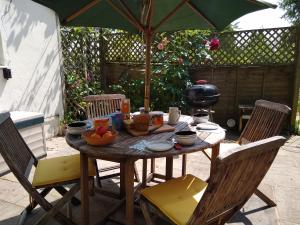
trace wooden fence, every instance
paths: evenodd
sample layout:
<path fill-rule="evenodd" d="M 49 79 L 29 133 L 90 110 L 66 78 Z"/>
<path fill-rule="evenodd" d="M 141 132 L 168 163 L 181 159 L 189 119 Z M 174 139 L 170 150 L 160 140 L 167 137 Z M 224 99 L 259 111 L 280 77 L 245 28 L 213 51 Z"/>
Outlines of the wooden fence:
<path fill-rule="evenodd" d="M 187 49 L 193 62 L 190 71 L 193 80 L 205 79 L 214 84 L 220 89 L 221 96 L 220 100 L 215 106 L 215 120 L 223 124 L 230 118 L 238 119 L 238 104 L 252 104 L 258 99 L 262 98 L 287 104 L 294 109 L 291 117 L 292 125 L 295 125 L 299 90 L 300 64 L 298 57 L 300 52 L 299 41 L 299 30 L 295 27 L 282 28 L 266 29 L 232 32 L 227 32 L 216 34 L 207 33 L 207 39 L 215 35 L 220 39 L 221 47 L 218 51 L 211 52 L 211 60 L 198 62 L 193 59 L 193 49 Z M 65 76 L 71 73 L 82 73 L 82 77 L 89 73 L 94 74 L 104 88 L 110 84 L 118 81 L 118 77 L 126 71 L 134 77 L 143 77 L 144 47 L 141 35 L 131 35 L 124 33 L 109 33 L 98 30 L 94 31 L 86 30 L 62 29 L 62 36 Z M 156 46 L 152 46 L 152 63 L 159 63 Z M 157 35 L 156 40 L 162 37 Z"/>

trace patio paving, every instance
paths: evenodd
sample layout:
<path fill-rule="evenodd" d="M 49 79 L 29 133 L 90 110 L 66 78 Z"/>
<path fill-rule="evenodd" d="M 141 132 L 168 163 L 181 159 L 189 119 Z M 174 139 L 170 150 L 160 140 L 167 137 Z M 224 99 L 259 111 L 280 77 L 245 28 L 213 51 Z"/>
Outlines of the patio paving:
<path fill-rule="evenodd" d="M 284 146 L 280 150 L 271 168 L 259 188 L 277 202 L 277 207 L 270 208 L 266 208 L 264 203 L 257 197 L 253 195 L 239 213 L 227 224 L 234 225 L 300 225 L 300 136 L 291 136 Z M 16 224 L 20 213 L 29 202 L 28 196 L 11 173 L 1 177 L 0 178 L 0 225 L 7 225 Z M 117 200 L 96 194 L 90 199 L 91 219 L 93 224 L 101 219 L 108 209 L 118 202 Z M 203 179 L 207 178 L 209 173 L 210 161 L 201 153 L 196 153 L 188 155 L 188 164 L 187 171 Z M 63 137 L 57 137 L 47 141 L 47 149 L 48 157 L 78 153 L 68 146 Z M 113 217 L 113 220 L 106 223 L 108 225 L 116 225 L 123 217 L 123 210 L 119 210 Z M 118 178 L 112 180 L 108 180 L 104 183 L 105 188 L 114 189 L 118 190 Z M 26 224 L 33 224 L 33 222 L 43 211 L 37 208 L 26 221 Z M 174 159 L 174 175 L 179 177 L 180 173 L 181 158 Z M 136 221 L 137 225 L 145 224 L 140 211 L 136 206 Z M 73 207 L 73 219 L 78 222 L 80 217 L 80 207 Z M 156 169 L 160 172 L 164 172 L 164 159 L 157 160 Z M 58 195 L 55 191 L 50 193 L 49 200 L 55 200 Z M 49 221 L 48 225 L 54 225 L 59 224 L 54 221 Z M 141 160 L 136 163 L 141 172 Z M 156 224 L 164 225 L 166 222 L 159 220 Z M 104 166 L 110 162 L 101 161 L 101 165 Z"/>

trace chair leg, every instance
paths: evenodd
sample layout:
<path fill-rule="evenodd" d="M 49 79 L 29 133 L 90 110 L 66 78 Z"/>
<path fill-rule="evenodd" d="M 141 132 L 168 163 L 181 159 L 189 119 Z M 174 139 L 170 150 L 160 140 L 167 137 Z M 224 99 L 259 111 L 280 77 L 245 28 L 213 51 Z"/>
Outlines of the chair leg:
<path fill-rule="evenodd" d="M 33 199 L 31 203 L 26 207 L 24 211 L 26 210 L 27 212 L 26 214 L 31 212 L 38 204 L 34 199 Z M 46 187 L 48 188 L 44 188 L 40 193 L 41 196 L 44 197 L 52 190 L 52 187 Z"/>
<path fill-rule="evenodd" d="M 37 225 L 41 225 L 46 224 L 46 222 L 51 218 L 49 217 L 54 217 L 57 221 L 64 225 L 64 224 L 69 225 L 74 225 L 76 224 L 59 212 L 59 211 L 67 202 L 71 200 L 71 199 L 80 189 L 80 183 L 76 184 L 63 196 L 63 198 L 58 201 L 59 202 L 52 207 L 51 208 L 51 204 L 45 199 L 39 199 L 42 201 L 38 203 L 43 207 L 43 209 L 47 211 L 47 213 L 34 224 Z"/>
<path fill-rule="evenodd" d="M 21 213 L 17 223 L 17 225 L 23 225 L 27 216 L 28 213 L 30 213 L 27 209 L 26 207 Z"/>
<path fill-rule="evenodd" d="M 67 217 L 72 220 L 72 207 L 69 201 L 67 204 Z"/>
<path fill-rule="evenodd" d="M 102 187 L 101 179 L 100 178 L 99 174 L 99 170 L 98 166 L 97 161 L 96 159 L 92 160 L 94 161 L 94 165 L 96 169 L 96 175 L 97 183 L 98 187 Z"/>
<path fill-rule="evenodd" d="M 99 171 L 100 171 L 98 167 L 98 165 L 96 160 L 95 158 L 94 163 L 95 167 L 97 172 L 96 171 L 96 175 L 97 183 L 98 187 L 102 187 L 101 176 L 100 178 Z M 138 172 L 136 165 L 134 165 L 134 171 L 135 181 L 137 182 L 141 182 Z M 117 167 L 115 168 L 113 169 L 115 169 L 119 168 Z M 107 179 L 109 176 L 108 174 Z M 111 176 L 112 177 L 115 175 Z"/>
<path fill-rule="evenodd" d="M 205 150 L 205 149 L 202 151 L 205 156 L 210 160 L 211 160 L 211 158 Z"/>
<path fill-rule="evenodd" d="M 141 199 L 140 201 L 140 205 L 145 221 L 147 225 L 154 225 L 154 224 L 151 219 L 151 216 L 148 210 L 146 203 Z"/>
<path fill-rule="evenodd" d="M 151 169 L 150 170 L 153 175 L 155 172 L 155 158 L 151 158 Z"/>
<path fill-rule="evenodd" d="M 135 163 L 134 165 L 134 171 L 135 181 L 139 183 L 141 182 L 138 172 L 136 165 Z"/>
<path fill-rule="evenodd" d="M 188 155 L 184 154 L 182 156 L 182 176 L 185 176 L 186 174 L 186 170 L 187 156 Z"/>
<path fill-rule="evenodd" d="M 54 188 L 56 189 L 55 190 L 63 196 L 67 193 L 69 192 L 62 186 L 58 186 Z M 72 197 L 71 202 L 74 206 L 77 206 L 81 204 L 81 202 L 78 198 L 74 197 Z"/>
<path fill-rule="evenodd" d="M 263 201 L 270 207 L 275 207 L 276 205 L 277 204 L 273 201 L 263 193 L 259 190 L 257 188 L 254 193 Z"/>

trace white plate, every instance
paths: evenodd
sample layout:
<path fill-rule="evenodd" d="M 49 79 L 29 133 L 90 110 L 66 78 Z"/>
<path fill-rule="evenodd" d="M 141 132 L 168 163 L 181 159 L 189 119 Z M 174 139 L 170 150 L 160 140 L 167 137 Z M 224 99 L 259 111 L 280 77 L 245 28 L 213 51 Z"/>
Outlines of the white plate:
<path fill-rule="evenodd" d="M 174 144 L 173 142 L 165 141 L 152 141 L 150 142 L 146 142 L 145 145 L 146 148 L 152 151 L 166 151 L 172 148 L 173 148 Z"/>
<path fill-rule="evenodd" d="M 197 129 L 204 130 L 215 130 L 219 128 L 219 126 L 215 124 L 206 123 L 202 123 L 197 125 Z"/>

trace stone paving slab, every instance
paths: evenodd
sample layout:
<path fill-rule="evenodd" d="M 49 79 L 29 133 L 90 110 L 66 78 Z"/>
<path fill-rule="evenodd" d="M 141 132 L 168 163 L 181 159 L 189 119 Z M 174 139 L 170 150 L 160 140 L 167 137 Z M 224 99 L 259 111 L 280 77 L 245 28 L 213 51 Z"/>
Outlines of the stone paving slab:
<path fill-rule="evenodd" d="M 269 208 L 265 208 L 265 204 L 256 196 L 252 196 L 239 213 L 227 224 L 234 225 L 300 225 L 300 136 L 292 136 L 280 150 L 270 170 L 260 186 L 261 190 L 275 200 L 277 207 Z M 20 213 L 28 203 L 29 199 L 27 194 L 19 184 L 12 174 L 8 174 L 0 178 L 0 225 L 6 225 L 15 224 Z M 207 178 L 209 174 L 210 161 L 201 153 L 188 154 L 188 161 L 187 172 L 195 175 L 203 179 Z M 77 151 L 69 147 L 61 136 L 47 141 L 47 153 L 49 157 L 78 153 Z M 91 215 L 92 221 L 96 221 L 103 215 L 107 208 L 102 206 L 113 204 L 115 200 L 95 194 L 91 199 Z M 177 157 L 174 161 L 174 176 L 180 176 L 181 170 L 181 157 Z M 32 224 L 35 219 L 44 212 L 38 209 L 27 219 L 26 224 Z M 157 172 L 164 172 L 165 159 L 158 159 L 156 165 Z M 76 222 L 79 220 L 80 212 L 80 207 L 73 207 L 73 216 Z M 139 210 L 136 213 L 138 225 L 145 224 Z M 118 187 L 118 179 L 114 179 L 106 182 L 107 185 Z M 50 195 L 49 200 L 54 200 L 59 196 L 54 190 Z M 118 218 L 122 217 L 124 211 L 120 210 L 114 217 Z M 112 163 L 105 161 L 100 161 L 100 166 L 105 166 Z M 142 162 L 138 160 L 137 165 L 141 175 L 141 170 Z M 53 225 L 59 224 L 52 220 L 46 224 Z M 109 221 L 107 225 L 114 225 L 118 223 Z M 160 221 L 156 224 L 164 225 L 165 222 Z M 230 138 L 234 139 L 234 135 Z"/>

